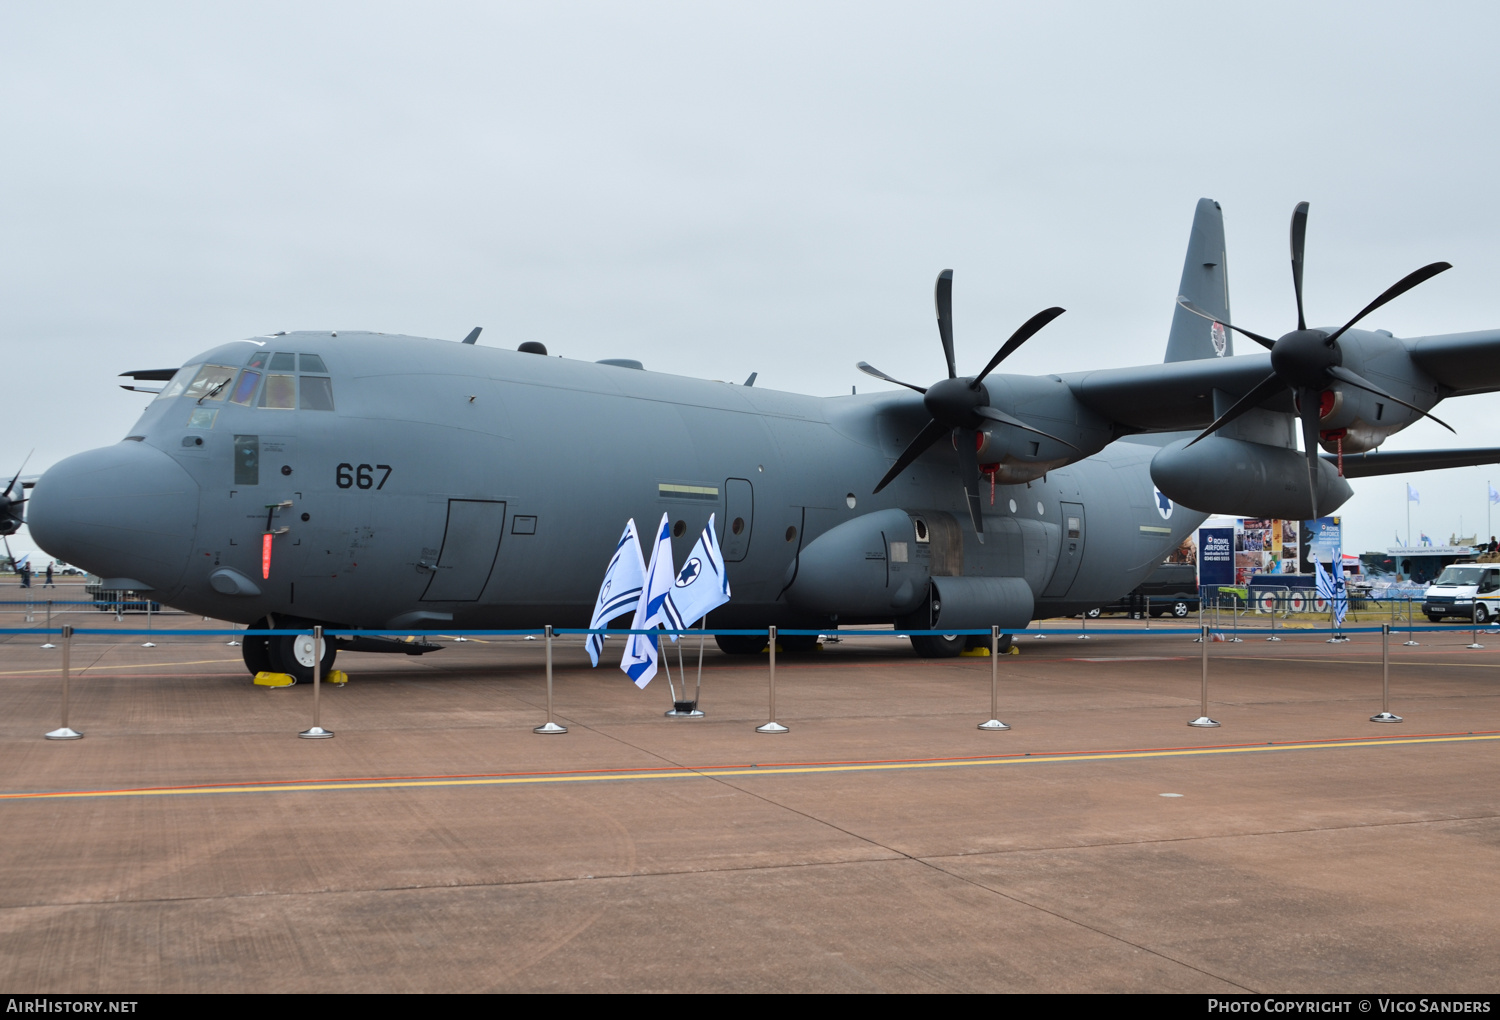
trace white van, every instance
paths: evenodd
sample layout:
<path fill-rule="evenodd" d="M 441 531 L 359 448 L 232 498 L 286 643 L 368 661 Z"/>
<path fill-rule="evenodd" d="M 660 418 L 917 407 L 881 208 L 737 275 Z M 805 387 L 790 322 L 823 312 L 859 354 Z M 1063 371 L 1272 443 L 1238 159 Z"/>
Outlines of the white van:
<path fill-rule="evenodd" d="M 1447 616 L 1458 616 L 1482 624 L 1500 617 L 1500 565 L 1460 562 L 1447 566 L 1424 594 L 1423 611 L 1432 622 L 1439 622 Z"/>

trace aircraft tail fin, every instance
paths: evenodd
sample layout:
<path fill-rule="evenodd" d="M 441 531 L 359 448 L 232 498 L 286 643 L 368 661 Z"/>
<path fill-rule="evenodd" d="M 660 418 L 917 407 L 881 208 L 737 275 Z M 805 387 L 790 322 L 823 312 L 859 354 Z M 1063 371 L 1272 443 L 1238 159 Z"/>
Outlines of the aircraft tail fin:
<path fill-rule="evenodd" d="M 1199 308 L 1230 322 L 1225 240 L 1222 212 L 1218 202 L 1203 197 L 1198 201 L 1178 292 Z M 1232 335 L 1222 327 L 1188 311 L 1180 305 L 1176 305 L 1164 361 L 1169 362 L 1233 356 Z"/>

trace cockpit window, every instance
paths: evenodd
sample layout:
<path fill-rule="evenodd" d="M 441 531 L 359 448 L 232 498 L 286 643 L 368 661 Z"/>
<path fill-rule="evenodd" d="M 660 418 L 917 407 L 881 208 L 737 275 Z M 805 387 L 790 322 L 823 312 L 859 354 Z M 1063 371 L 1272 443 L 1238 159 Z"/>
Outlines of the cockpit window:
<path fill-rule="evenodd" d="M 334 407 L 330 377 L 303 375 L 300 380 L 300 408 L 309 410 L 332 411 Z M 304 362 L 308 356 L 303 355 Z"/>
<path fill-rule="evenodd" d="M 317 355 L 300 354 L 299 357 L 300 372 L 328 373 L 328 371 L 321 357 Z"/>
<path fill-rule="evenodd" d="M 296 376 L 272 374 L 266 377 L 266 383 L 262 390 L 259 407 L 266 408 L 290 409 L 296 407 Z"/>
<path fill-rule="evenodd" d="M 247 367 L 252 368 L 264 368 L 267 360 L 269 357 L 269 352 L 262 350 L 258 350 L 253 353 L 251 358 L 247 363 Z"/>
<path fill-rule="evenodd" d="M 235 387 L 230 400 L 233 404 L 249 405 L 254 397 L 255 391 L 261 377 L 259 372 L 247 369 L 242 373 L 238 382 Z"/>
<path fill-rule="evenodd" d="M 203 366 L 186 390 L 184 396 L 216 401 L 224 399 L 226 388 L 237 370 L 232 367 L 208 364 Z"/>
<path fill-rule="evenodd" d="M 271 358 L 270 369 L 273 371 L 296 371 L 296 357 L 293 353 L 274 353 Z"/>
<path fill-rule="evenodd" d="M 188 365 L 178 370 L 160 395 L 155 399 L 160 400 L 170 399 L 181 395 L 186 388 L 190 380 L 194 379 L 202 365 Z"/>

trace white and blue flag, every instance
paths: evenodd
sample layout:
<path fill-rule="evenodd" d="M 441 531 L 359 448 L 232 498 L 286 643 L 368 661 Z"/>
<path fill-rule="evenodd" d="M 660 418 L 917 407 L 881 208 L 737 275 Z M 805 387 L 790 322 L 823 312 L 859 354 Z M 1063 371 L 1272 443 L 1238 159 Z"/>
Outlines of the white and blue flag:
<path fill-rule="evenodd" d="M 1500 503 L 1500 491 L 1497 491 L 1492 484 L 1488 484 L 1488 496 L 1490 504 L 1495 504 Z"/>
<path fill-rule="evenodd" d="M 1315 560 L 1317 590 L 1320 597 L 1328 602 L 1335 628 L 1340 628 L 1347 614 L 1348 604 L 1345 577 L 1342 565 L 1342 550 L 1336 550 L 1331 572 L 1324 569 L 1320 561 Z"/>
<path fill-rule="evenodd" d="M 644 585 L 645 564 L 641 554 L 635 521 L 631 518 L 628 522 L 607 568 L 589 626 L 590 630 L 602 629 L 612 620 L 635 609 Z M 590 634 L 586 642 L 586 648 L 593 664 L 597 668 L 603 648 L 603 635 Z"/>
<path fill-rule="evenodd" d="M 638 598 L 630 630 L 650 630 L 663 625 L 670 629 L 684 629 L 669 598 L 675 582 L 668 515 L 662 514 L 649 564 L 645 572 L 644 585 Z M 657 673 L 659 650 L 656 634 L 631 634 L 620 665 L 638 688 L 644 688 Z"/>
<path fill-rule="evenodd" d="M 730 600 L 730 590 L 722 554 L 714 532 L 715 518 L 713 514 L 677 576 L 669 598 L 677 617 L 688 626 L 706 616 L 709 612 Z"/>
<path fill-rule="evenodd" d="M 1410 502 L 1415 502 L 1420 504 L 1420 493 L 1411 486 L 1410 483 L 1406 483 L 1407 495 L 1407 500 Z"/>

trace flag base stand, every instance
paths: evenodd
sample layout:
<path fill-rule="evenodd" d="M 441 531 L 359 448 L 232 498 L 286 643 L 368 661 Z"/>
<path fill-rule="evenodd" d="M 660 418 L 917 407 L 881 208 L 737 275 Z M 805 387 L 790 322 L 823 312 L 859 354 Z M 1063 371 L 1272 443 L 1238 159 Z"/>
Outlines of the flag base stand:
<path fill-rule="evenodd" d="M 1011 727 L 997 719 L 991 719 L 978 725 L 977 729 L 987 731 L 998 731 L 1009 730 Z"/>
<path fill-rule="evenodd" d="M 1189 721 L 1187 725 L 1199 728 L 1217 728 L 1221 725 L 1216 721 L 1206 716 L 1201 716 L 1193 720 Z"/>
<path fill-rule="evenodd" d="M 1371 722 L 1380 723 L 1399 723 L 1403 721 L 1402 717 L 1393 714 L 1386 711 L 1384 711 L 1369 718 Z"/>
<path fill-rule="evenodd" d="M 45 649 L 53 649 L 57 646 L 49 641 L 40 646 L 40 648 Z"/>
<path fill-rule="evenodd" d="M 696 701 L 674 701 L 674 708 L 664 713 L 664 717 L 675 717 L 698 718 L 704 717 L 704 712 L 698 709 Z"/>
<path fill-rule="evenodd" d="M 761 726 L 757 727 L 755 731 L 759 733 L 774 734 L 780 734 L 790 732 L 788 728 L 774 721 L 771 721 Z"/>
<path fill-rule="evenodd" d="M 321 727 L 315 725 L 307 730 L 299 732 L 298 736 L 302 738 L 311 739 L 324 739 L 333 737 L 334 733 Z"/>
<path fill-rule="evenodd" d="M 83 734 L 69 727 L 65 726 L 53 731 L 48 732 L 44 735 L 46 740 L 74 740 L 83 738 Z"/>
<path fill-rule="evenodd" d="M 1327 640 L 1326 643 L 1348 643 L 1353 639 L 1346 637 L 1335 637 Z"/>
<path fill-rule="evenodd" d="M 563 734 L 568 732 L 566 727 L 562 726 L 551 721 L 545 724 L 534 728 L 533 732 L 541 734 Z"/>
<path fill-rule="evenodd" d="M 1420 643 L 1414 640 L 1407 640 L 1409 641 L 1403 642 L 1403 646 L 1413 647 L 1414 646 L 1420 646 Z"/>

